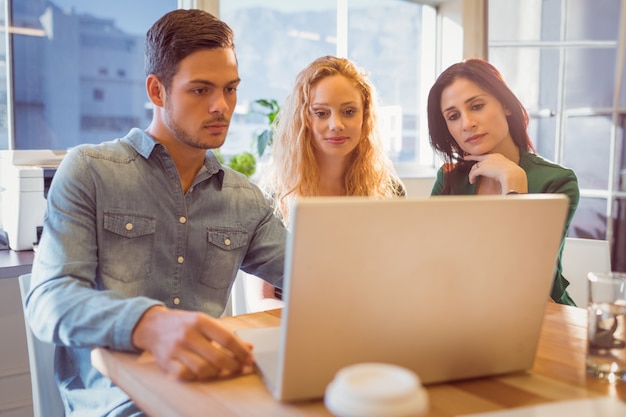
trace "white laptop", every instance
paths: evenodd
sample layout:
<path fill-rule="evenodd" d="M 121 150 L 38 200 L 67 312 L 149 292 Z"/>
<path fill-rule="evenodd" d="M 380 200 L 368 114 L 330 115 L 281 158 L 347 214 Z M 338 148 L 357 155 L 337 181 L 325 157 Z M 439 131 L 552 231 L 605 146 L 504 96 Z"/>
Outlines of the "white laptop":
<path fill-rule="evenodd" d="M 527 370 L 532 366 L 563 232 L 568 203 L 565 195 L 530 194 L 510 196 L 442 196 L 423 199 L 397 199 L 379 200 L 356 197 L 300 198 L 293 204 L 285 265 L 284 306 L 280 328 L 238 330 L 242 338 L 253 343 L 257 366 L 273 396 L 282 402 L 323 397 L 326 386 L 341 367 L 360 362 L 380 362 L 396 364 L 415 371 L 423 383 L 428 384 Z"/>

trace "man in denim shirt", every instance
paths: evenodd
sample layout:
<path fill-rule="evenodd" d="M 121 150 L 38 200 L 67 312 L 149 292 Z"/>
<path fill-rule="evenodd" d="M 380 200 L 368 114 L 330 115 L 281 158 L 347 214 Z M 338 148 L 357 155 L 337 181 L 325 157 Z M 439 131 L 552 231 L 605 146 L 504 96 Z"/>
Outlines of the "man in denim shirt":
<path fill-rule="evenodd" d="M 146 130 L 132 129 L 126 137 L 97 145 L 80 145 L 69 152 L 61 163 L 50 189 L 44 229 L 32 274 L 32 288 L 26 301 L 27 317 L 36 336 L 56 344 L 55 371 L 67 416 L 139 416 L 143 414 L 120 389 L 90 365 L 90 351 L 95 345 L 128 351 L 150 351 L 167 374 L 182 380 L 198 380 L 236 373 L 254 361 L 250 347 L 213 319 L 223 313 L 233 281 L 240 267 L 282 288 L 285 230 L 261 192 L 242 175 L 222 166 L 208 150 L 223 145 L 236 102 L 236 90 L 240 82 L 231 28 L 208 13 L 197 10 L 176 10 L 165 15 L 148 31 L 146 46 L 146 90 L 154 106 L 153 121 Z"/>

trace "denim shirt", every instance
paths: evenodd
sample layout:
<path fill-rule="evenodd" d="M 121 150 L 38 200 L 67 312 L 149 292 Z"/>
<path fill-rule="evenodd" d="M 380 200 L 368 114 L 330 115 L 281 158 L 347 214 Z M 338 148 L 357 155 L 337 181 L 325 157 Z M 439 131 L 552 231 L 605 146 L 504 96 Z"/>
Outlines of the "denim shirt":
<path fill-rule="evenodd" d="M 218 318 L 224 311 L 234 279 L 239 269 L 258 276 L 281 288 L 282 282 L 286 231 L 262 192 L 242 175 L 220 164 L 210 151 L 188 191 L 183 193 L 176 167 L 166 148 L 140 129 L 132 129 L 126 137 L 97 145 L 81 145 L 68 152 L 56 172 L 47 197 L 47 208 L 42 236 L 32 271 L 32 288 L 25 302 L 28 321 L 38 338 L 58 345 L 55 355 L 55 373 L 66 409 L 66 416 L 114 416 L 141 415 L 125 394 L 91 366 L 90 349 L 97 346 L 126 351 L 135 351 L 130 338 L 135 325 L 147 309 L 159 303 L 173 309 L 201 311 Z"/>

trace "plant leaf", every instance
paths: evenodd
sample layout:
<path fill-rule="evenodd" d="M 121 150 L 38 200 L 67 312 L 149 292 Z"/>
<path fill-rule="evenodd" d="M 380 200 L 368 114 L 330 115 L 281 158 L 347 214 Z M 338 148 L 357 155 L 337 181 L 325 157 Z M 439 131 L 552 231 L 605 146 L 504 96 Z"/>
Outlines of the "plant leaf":
<path fill-rule="evenodd" d="M 272 134 L 271 129 L 265 129 L 258 135 L 257 136 L 257 152 L 259 156 L 263 156 L 264 153 L 267 147 L 267 146 L 271 145 L 272 141 Z"/>

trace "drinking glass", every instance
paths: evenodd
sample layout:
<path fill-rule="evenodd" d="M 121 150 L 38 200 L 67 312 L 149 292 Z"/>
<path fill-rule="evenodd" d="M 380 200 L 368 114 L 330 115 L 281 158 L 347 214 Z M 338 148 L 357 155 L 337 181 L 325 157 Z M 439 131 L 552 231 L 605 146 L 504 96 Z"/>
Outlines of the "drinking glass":
<path fill-rule="evenodd" d="M 589 292 L 588 309 L 588 339 L 586 361 L 586 368 L 588 373 L 611 382 L 626 381 L 626 273 L 614 272 L 589 272 L 588 277 Z"/>

